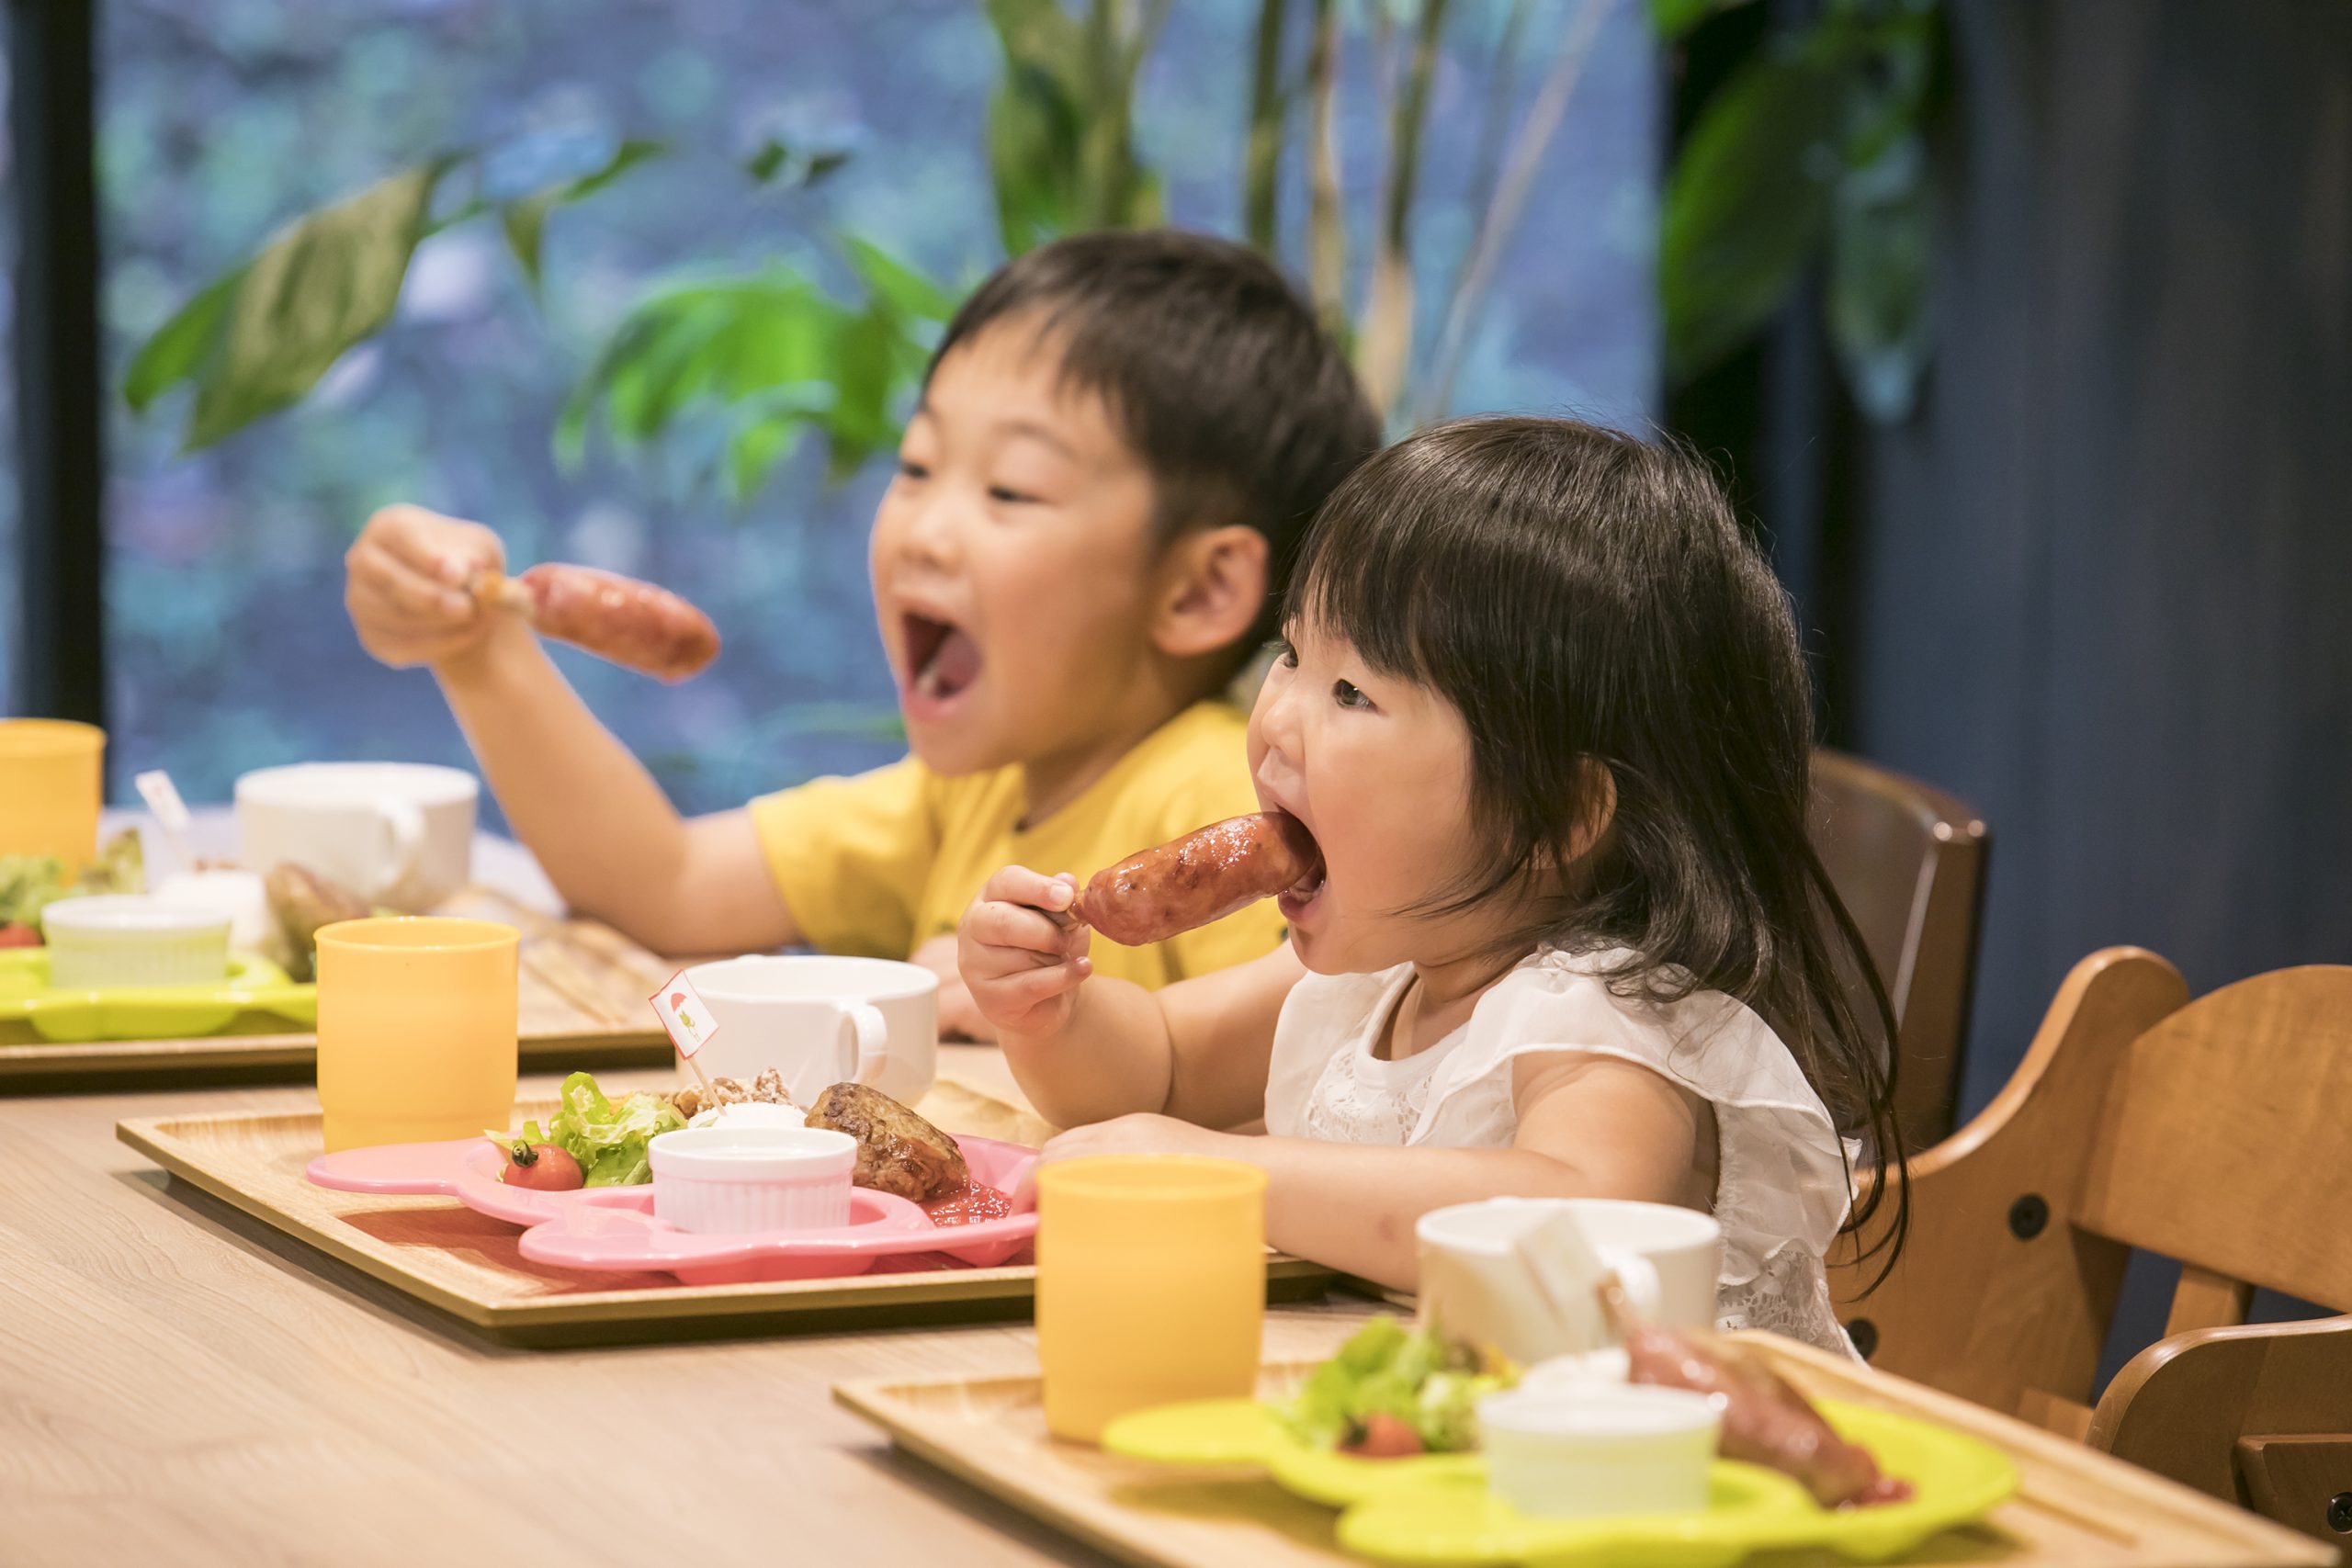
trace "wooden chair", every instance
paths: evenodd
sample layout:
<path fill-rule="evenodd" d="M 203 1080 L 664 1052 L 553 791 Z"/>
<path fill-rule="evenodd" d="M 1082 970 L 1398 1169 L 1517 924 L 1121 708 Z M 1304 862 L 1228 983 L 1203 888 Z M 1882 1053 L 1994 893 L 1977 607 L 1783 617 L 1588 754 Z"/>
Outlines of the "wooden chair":
<path fill-rule="evenodd" d="M 1838 895 L 1852 916 L 1886 987 L 1897 1022 L 1897 1114 L 1909 1148 L 1925 1148 L 1951 1133 L 1959 1092 L 1988 841 L 1986 825 L 1965 803 L 1926 784 L 1844 753 L 1817 749 L 1812 756 L 1813 805 L 1808 833 Z"/>
<path fill-rule="evenodd" d="M 2178 973 L 2153 953 L 2118 947 L 2087 957 L 2067 977 L 2017 1073 L 1984 1113 L 1910 1166 L 1911 1242 L 1878 1291 L 1860 1295 L 1876 1263 L 1832 1270 L 1843 1317 L 1874 1365 L 2049 1426 L 2341 1546 L 2352 1532 L 2352 1316 L 2243 1327 L 2252 1289 L 2266 1286 L 2339 1312 L 2352 1311 L 2352 1229 L 2345 1206 L 2352 1166 L 2352 967 L 2290 968 L 2229 986 L 2190 1004 Z M 2132 1247 L 2176 1258 L 2184 1265 L 2164 1339 L 2132 1360 L 2091 1408 L 2092 1383 Z"/>

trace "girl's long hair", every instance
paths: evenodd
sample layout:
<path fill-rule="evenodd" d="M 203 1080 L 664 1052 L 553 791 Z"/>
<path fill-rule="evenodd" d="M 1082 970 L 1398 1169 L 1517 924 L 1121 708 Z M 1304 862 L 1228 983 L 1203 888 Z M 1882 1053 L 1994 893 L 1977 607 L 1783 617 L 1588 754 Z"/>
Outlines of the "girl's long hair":
<path fill-rule="evenodd" d="M 1419 432 L 1364 463 L 1319 513 L 1295 576 L 1287 614 L 1346 638 L 1372 669 L 1434 689 L 1464 716 L 1473 747 L 1472 817 L 1492 846 L 1478 867 L 1430 902 L 1429 912 L 1455 912 L 1505 893 L 1525 899 L 1532 917 L 1498 946 L 1498 957 L 1549 945 L 1574 953 L 1626 948 L 1640 955 L 1610 977 L 1620 990 L 1665 1002 L 1705 989 L 1734 996 L 1775 1028 L 1847 1136 L 1857 1136 L 1892 1180 L 1871 1182 L 1846 1228 L 1860 1233 L 1893 1190 L 1897 1211 L 1872 1247 L 1891 1266 L 1908 1224 L 1903 1147 L 1893 1109 L 1895 1025 L 1883 985 L 1806 834 L 1814 716 L 1810 682 L 1788 596 L 1738 525 L 1713 470 L 1690 449 L 1571 421 L 1507 416 L 1460 421 Z"/>

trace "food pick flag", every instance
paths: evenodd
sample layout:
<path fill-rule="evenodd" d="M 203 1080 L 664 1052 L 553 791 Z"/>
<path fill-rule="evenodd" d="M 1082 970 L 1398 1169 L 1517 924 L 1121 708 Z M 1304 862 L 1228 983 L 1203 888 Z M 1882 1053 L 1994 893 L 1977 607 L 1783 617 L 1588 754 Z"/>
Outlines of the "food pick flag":
<path fill-rule="evenodd" d="M 717 1033 L 716 1022 L 682 969 L 651 996 L 650 1001 L 681 1056 L 691 1059 L 707 1040 Z"/>

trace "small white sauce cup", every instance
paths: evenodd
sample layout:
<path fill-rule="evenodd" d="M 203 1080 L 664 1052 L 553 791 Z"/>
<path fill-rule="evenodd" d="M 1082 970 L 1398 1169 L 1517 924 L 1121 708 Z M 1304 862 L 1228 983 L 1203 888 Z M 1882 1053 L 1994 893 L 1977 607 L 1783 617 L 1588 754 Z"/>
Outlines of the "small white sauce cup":
<path fill-rule="evenodd" d="M 724 1124 L 674 1131 L 654 1138 L 649 1145 L 656 1218 L 681 1230 L 707 1235 L 833 1228 L 847 1224 L 857 1143 L 846 1134 L 824 1128 Z"/>
<path fill-rule="evenodd" d="M 122 987 L 220 986 L 227 976 L 231 916 L 221 911 L 170 904 L 143 895 L 110 895 L 64 898 L 50 904 L 42 913 L 42 926 L 49 951 L 51 986 L 66 990 L 97 990 Z"/>
<path fill-rule="evenodd" d="M 1558 1518 L 1688 1513 L 1703 1509 L 1708 1502 L 1710 1472 L 1719 1443 L 1720 1412 L 1713 1398 L 1688 1391 L 1656 1386 L 1554 1385 L 1507 1390 L 1480 1401 L 1478 1414 L 1490 1489 L 1524 1516 Z"/>

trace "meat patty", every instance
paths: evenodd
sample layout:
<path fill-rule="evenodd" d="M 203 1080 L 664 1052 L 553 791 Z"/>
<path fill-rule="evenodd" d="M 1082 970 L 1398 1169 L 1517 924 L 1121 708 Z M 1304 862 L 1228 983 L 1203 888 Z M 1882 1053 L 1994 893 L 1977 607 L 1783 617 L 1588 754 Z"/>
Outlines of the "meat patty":
<path fill-rule="evenodd" d="M 893 1099 L 868 1086 L 842 1082 L 824 1090 L 806 1118 L 807 1126 L 833 1129 L 849 1134 L 858 1143 L 854 1184 L 922 1203 L 963 1187 L 970 1179 L 967 1164 L 954 1139 Z"/>

